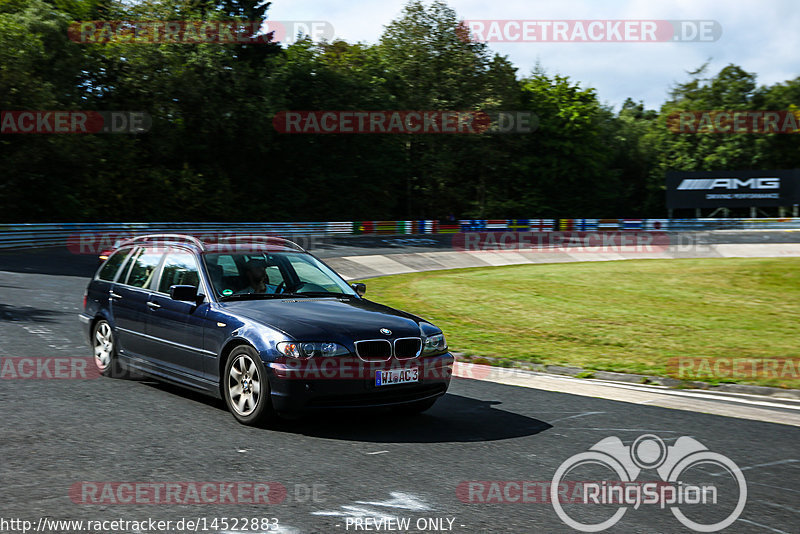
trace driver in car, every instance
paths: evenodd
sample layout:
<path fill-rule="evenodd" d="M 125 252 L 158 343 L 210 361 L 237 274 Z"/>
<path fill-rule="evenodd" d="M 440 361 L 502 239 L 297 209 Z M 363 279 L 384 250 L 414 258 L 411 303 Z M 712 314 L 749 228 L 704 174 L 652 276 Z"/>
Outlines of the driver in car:
<path fill-rule="evenodd" d="M 266 263 L 264 260 L 250 259 L 246 264 L 245 276 L 249 285 L 236 293 L 237 294 L 266 293 L 274 293 L 277 286 L 269 284 L 269 280 L 266 270 Z"/>

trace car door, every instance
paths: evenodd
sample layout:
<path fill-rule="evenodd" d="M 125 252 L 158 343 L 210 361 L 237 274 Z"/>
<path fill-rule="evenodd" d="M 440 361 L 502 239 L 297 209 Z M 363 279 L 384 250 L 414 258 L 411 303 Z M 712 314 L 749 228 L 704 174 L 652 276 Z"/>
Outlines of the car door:
<path fill-rule="evenodd" d="M 110 296 L 113 292 L 114 284 L 118 277 L 126 274 L 127 261 L 134 249 L 129 247 L 116 251 L 102 264 L 94 278 L 87 288 L 87 301 L 96 303 L 95 309 L 99 309 L 107 312 L 113 300 Z M 119 275 L 120 272 L 124 274 Z"/>
<path fill-rule="evenodd" d="M 157 274 L 157 270 L 164 255 L 163 250 L 159 250 L 149 247 L 142 247 L 135 252 L 126 271 L 121 274 L 109 294 L 111 301 L 110 307 L 117 333 L 117 340 L 118 348 L 122 354 L 141 359 L 150 360 L 153 353 L 154 344 L 147 336 L 147 321 L 149 310 L 147 304 L 152 291 L 151 287 Z"/>
<path fill-rule="evenodd" d="M 148 313 L 147 333 L 156 344 L 159 359 L 183 380 L 194 381 L 202 375 L 204 366 L 203 333 L 208 304 L 173 300 L 169 295 L 170 287 L 174 285 L 191 285 L 197 287 L 200 294 L 208 294 L 202 282 L 196 257 L 189 251 L 174 247 L 167 254 L 162 264 L 157 290 L 151 294 L 147 303 Z"/>

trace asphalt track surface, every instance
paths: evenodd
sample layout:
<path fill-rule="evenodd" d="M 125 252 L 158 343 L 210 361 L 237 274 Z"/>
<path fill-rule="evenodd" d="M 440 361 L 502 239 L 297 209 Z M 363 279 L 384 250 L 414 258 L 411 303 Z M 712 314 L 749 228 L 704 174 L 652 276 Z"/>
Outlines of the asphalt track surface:
<path fill-rule="evenodd" d="M 748 491 L 744 512 L 725 532 L 800 532 L 800 428 L 457 378 L 447 395 L 423 416 L 403 418 L 386 412 L 340 413 L 283 422 L 267 430 L 239 426 L 220 402 L 154 382 L 100 378 L 71 380 L 0 380 L 0 521 L 16 518 L 38 523 L 40 516 L 63 520 L 162 520 L 230 518 L 277 518 L 282 532 L 357 532 L 355 519 L 382 518 L 409 519 L 410 528 L 393 532 L 572 532 L 548 502 L 475 503 L 458 490 L 470 481 L 549 481 L 564 460 L 613 435 L 629 446 L 641 434 L 656 434 L 669 446 L 682 436 L 692 437 L 713 451 L 725 455 L 742 468 Z M 89 356 L 77 319 L 83 292 L 96 260 L 46 252 L 0 255 L 0 358 Z M 82 481 L 107 482 L 274 482 L 287 489 L 284 501 L 274 504 L 75 504 L 69 490 Z M 666 509 L 646 505 L 629 510 L 609 532 L 691 532 Z M 694 472 L 694 482 L 711 481 L 722 489 L 733 481 L 707 465 Z M 716 510 L 694 508 L 694 519 L 711 520 Z M 443 519 L 444 529 L 426 528 L 425 519 Z M 576 516 L 594 511 L 574 505 Z M 227 531 L 219 525 L 205 532 Z"/>

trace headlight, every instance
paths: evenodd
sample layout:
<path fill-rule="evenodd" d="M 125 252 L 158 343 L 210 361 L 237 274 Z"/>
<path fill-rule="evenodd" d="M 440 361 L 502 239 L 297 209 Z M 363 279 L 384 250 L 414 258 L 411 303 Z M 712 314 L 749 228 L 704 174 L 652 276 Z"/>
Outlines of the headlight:
<path fill-rule="evenodd" d="M 328 357 L 345 355 L 350 352 L 343 346 L 339 344 L 331 342 L 281 342 L 276 345 L 278 350 L 282 355 L 293 358 L 302 359 L 306 359 L 314 357 Z"/>
<path fill-rule="evenodd" d="M 442 352 L 447 349 L 447 344 L 444 335 L 440 333 L 432 336 L 428 336 L 425 340 L 423 351 L 423 355 L 432 354 Z"/>

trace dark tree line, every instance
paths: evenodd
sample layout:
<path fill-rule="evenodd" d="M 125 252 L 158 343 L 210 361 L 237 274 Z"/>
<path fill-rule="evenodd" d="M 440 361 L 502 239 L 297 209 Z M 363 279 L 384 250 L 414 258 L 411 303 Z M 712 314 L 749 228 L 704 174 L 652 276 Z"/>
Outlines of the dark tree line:
<path fill-rule="evenodd" d="M 629 98 L 617 113 L 600 102 L 594 90 L 540 68 L 522 77 L 505 57 L 492 53 L 486 45 L 467 40 L 456 13 L 443 3 L 409 2 L 402 16 L 388 25 L 377 44 L 299 41 L 293 44 L 146 44 L 115 41 L 85 44 L 68 39 L 68 24 L 82 20 L 260 20 L 267 17 L 269 5 L 253 0 L 0 0 L 0 110 L 144 110 L 154 119 L 149 133 L 137 135 L 0 135 L 0 211 L 3 222 L 161 220 L 344 220 L 455 217 L 663 217 L 663 178 L 667 169 L 692 170 L 800 167 L 798 135 L 675 135 L 666 128 L 666 117 L 675 110 L 746 109 L 799 110 L 800 78 L 767 87 L 757 86 L 755 76 L 732 64 L 711 77 L 702 69 L 689 74 L 658 111 L 648 110 Z M 271 119 L 281 110 L 524 110 L 536 113 L 540 124 L 534 133 L 501 135 L 289 135 L 276 132 Z"/>

